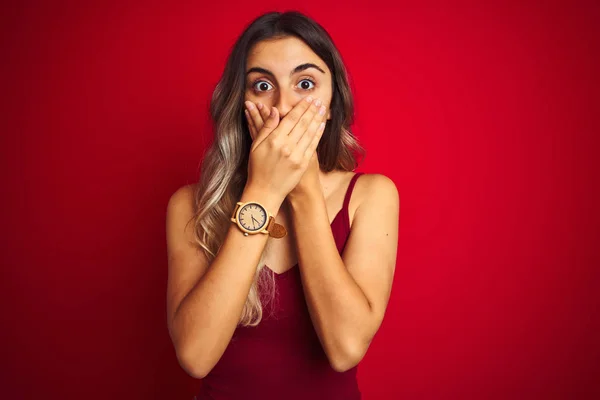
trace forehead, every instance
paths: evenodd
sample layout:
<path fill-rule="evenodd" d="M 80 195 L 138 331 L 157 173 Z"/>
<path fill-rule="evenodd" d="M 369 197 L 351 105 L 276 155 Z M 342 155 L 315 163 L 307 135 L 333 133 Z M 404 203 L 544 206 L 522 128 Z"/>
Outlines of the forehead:
<path fill-rule="evenodd" d="M 329 75 L 330 71 L 324 61 L 306 44 L 301 40 L 295 37 L 286 37 L 284 38 L 264 40 L 257 43 L 249 50 L 247 61 L 247 69 L 254 67 L 261 67 L 269 70 L 276 74 L 288 75 L 296 66 L 306 63 L 313 63 L 319 66 Z"/>

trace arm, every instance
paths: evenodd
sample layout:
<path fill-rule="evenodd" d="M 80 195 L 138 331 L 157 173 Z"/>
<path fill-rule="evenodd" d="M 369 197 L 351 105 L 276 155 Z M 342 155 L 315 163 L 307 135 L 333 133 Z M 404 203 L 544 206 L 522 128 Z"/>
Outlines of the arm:
<path fill-rule="evenodd" d="M 201 378 L 208 374 L 221 357 L 227 346 L 237 326 L 261 256 L 269 235 L 261 234 L 245 236 L 232 222 L 221 248 L 209 267 L 206 258 L 193 242 L 194 222 L 188 223 L 193 215 L 193 189 L 186 185 L 173 194 L 168 203 L 166 221 L 168 260 L 167 306 L 167 321 L 170 336 L 173 342 L 180 365 L 191 375 L 197 378 Z M 262 191 L 246 187 L 240 201 L 257 201 L 264 205 L 271 214 L 276 215 L 283 200 L 277 200 L 275 196 L 269 196 Z"/>
<path fill-rule="evenodd" d="M 391 180 L 383 175 L 374 174 L 361 177 L 366 180 L 362 197 L 353 220 L 351 232 L 342 257 L 338 252 L 328 219 L 325 201 L 322 194 L 311 191 L 290 201 L 297 244 L 299 263 L 305 295 L 313 324 L 333 368 L 340 372 L 353 368 L 363 357 L 382 321 L 390 295 L 396 259 L 399 211 L 399 198 L 396 186 Z"/>

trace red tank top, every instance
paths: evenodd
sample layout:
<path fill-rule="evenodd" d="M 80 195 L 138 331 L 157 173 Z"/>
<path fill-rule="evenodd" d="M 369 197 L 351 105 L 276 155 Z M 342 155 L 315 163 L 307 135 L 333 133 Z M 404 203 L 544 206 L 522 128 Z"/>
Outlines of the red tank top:
<path fill-rule="evenodd" d="M 290 269 L 278 275 L 265 266 L 262 272 L 274 274 L 277 293 L 275 300 L 264 305 L 262 321 L 255 327 L 238 327 L 220 360 L 202 381 L 200 392 L 194 399 L 201 400 L 257 400 L 334 399 L 354 400 L 362 398 L 356 381 L 356 367 L 342 373 L 337 372 L 331 368 L 313 326 L 305 300 L 298 263 Z M 348 205 L 356 180 L 363 173 L 356 173 L 352 178 L 345 195 L 343 206 L 331 223 L 331 228 L 339 253 L 342 254 L 350 231 Z"/>

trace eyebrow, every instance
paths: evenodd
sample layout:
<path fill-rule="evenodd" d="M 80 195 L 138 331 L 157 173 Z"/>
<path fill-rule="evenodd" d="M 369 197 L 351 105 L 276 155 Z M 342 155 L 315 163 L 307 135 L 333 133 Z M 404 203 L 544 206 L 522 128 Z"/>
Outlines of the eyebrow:
<path fill-rule="evenodd" d="M 325 71 L 315 64 L 311 63 L 306 63 L 299 65 L 293 69 L 293 70 L 290 74 L 290 76 L 310 68 L 314 68 L 325 74 Z M 266 69 L 259 67 L 252 67 L 247 71 L 246 75 L 251 74 L 249 73 L 256 72 L 266 74 L 272 76 L 270 77 L 275 77 L 273 73 L 270 71 Z"/>

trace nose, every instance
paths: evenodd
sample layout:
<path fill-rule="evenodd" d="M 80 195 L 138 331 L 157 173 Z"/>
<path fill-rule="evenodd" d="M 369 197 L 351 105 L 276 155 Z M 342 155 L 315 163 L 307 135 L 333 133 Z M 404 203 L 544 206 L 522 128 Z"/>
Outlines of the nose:
<path fill-rule="evenodd" d="M 284 118 L 291 109 L 301 100 L 303 96 L 300 96 L 291 89 L 282 89 L 278 91 L 278 96 L 275 102 L 275 106 L 279 112 L 280 118 Z"/>

